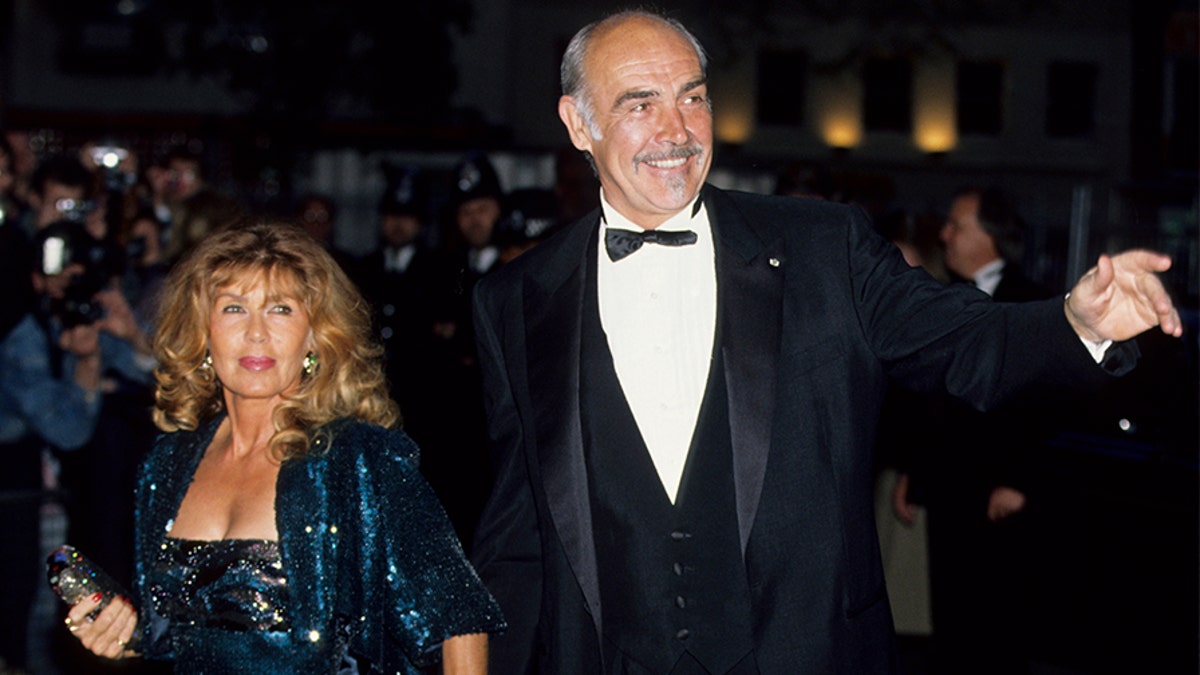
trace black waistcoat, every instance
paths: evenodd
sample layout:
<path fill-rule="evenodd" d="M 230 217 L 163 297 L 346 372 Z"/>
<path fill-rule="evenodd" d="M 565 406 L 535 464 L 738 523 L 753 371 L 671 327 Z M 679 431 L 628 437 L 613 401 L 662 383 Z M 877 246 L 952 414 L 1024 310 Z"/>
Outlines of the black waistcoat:
<path fill-rule="evenodd" d="M 732 471 L 732 447 L 722 360 L 718 357 L 713 364 L 675 505 L 669 500 L 621 390 L 599 318 L 594 274 L 590 274 L 583 310 L 581 368 L 581 412 L 601 594 L 606 672 L 640 672 L 635 663 L 651 673 L 669 673 L 685 651 L 712 673 L 725 673 L 752 650 L 747 582 L 740 549 Z"/>

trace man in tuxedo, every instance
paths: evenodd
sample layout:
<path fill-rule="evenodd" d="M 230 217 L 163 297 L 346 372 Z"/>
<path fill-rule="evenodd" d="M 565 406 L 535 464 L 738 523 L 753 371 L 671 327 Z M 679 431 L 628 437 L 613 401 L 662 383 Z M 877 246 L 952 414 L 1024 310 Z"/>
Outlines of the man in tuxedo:
<path fill-rule="evenodd" d="M 1025 277 L 1021 270 L 1024 226 L 1009 195 L 998 188 L 968 186 L 956 192 L 940 234 L 945 250 L 946 267 L 954 279 L 970 283 L 999 302 L 1024 302 L 1044 299 L 1053 294 Z M 982 443 L 991 440 L 995 448 L 1020 436 L 1005 420 L 1020 425 L 1015 414 L 983 416 L 967 414 L 968 422 L 950 433 L 962 442 L 978 437 Z M 1025 495 L 1016 487 L 1004 483 L 1002 476 L 994 475 L 986 495 L 986 517 L 990 522 L 999 522 L 1021 511 L 1025 504 Z M 1021 409 L 1020 417 L 1034 423 L 1027 415 L 1033 411 Z M 1010 465 L 1014 463 L 992 456 L 990 460 Z M 995 434 L 991 439 L 980 438 L 988 433 L 989 426 Z M 1024 438 L 1030 441 L 1035 434 L 1025 434 Z M 983 421 L 994 420 L 990 425 Z"/>
<path fill-rule="evenodd" d="M 1178 335 L 1180 321 L 1154 272 L 1169 267 L 1169 259 L 1142 251 L 1103 259 L 1069 297 L 1027 306 L 999 306 L 972 289 L 948 289 L 906 264 L 896 248 L 876 234 L 859 209 L 825 202 L 732 193 L 703 185 L 713 156 L 712 121 L 703 48 L 682 25 L 647 12 L 625 12 L 583 28 L 565 50 L 559 114 L 575 147 L 589 155 L 601 182 L 602 207 L 483 279 L 475 292 L 476 323 L 496 481 L 476 535 L 473 559 L 511 625 L 492 645 L 491 666 L 499 673 L 885 673 L 897 668 L 872 510 L 874 431 L 888 375 L 924 390 L 945 389 L 985 407 L 1031 378 L 1063 383 L 1102 370 L 1089 352 L 1157 325 Z M 1105 365 L 1127 366 L 1106 354 Z"/>
<path fill-rule="evenodd" d="M 1010 196 L 999 188 L 968 186 L 959 189 L 953 197 L 946 220 L 939 234 L 944 247 L 946 267 L 956 280 L 969 282 L 998 301 L 1005 302 L 1021 302 L 1048 297 L 1049 293 L 1023 275 L 1021 270 L 1024 242 L 1023 235 L 1024 225 Z"/>
<path fill-rule="evenodd" d="M 1040 484 L 1039 459 L 1045 457 L 1045 443 L 1056 417 L 1044 402 L 1021 394 L 995 409 L 983 413 L 960 401 L 944 400 L 934 420 L 909 419 L 908 424 L 931 424 L 937 442 L 910 450 L 911 459 L 916 475 L 897 481 L 896 503 L 907 509 L 906 488 L 911 484 L 928 511 L 930 576 L 933 626 L 933 672 L 1017 675 L 1029 671 L 1029 623 L 1031 579 L 1039 556 L 1032 527 L 1045 503 L 1027 513 L 1027 495 Z M 996 187 L 967 186 L 956 191 L 940 233 L 947 270 L 954 282 L 972 285 L 998 302 L 1025 302 L 1044 299 L 1053 295 L 1021 274 L 1024 225 L 1009 194 Z"/>

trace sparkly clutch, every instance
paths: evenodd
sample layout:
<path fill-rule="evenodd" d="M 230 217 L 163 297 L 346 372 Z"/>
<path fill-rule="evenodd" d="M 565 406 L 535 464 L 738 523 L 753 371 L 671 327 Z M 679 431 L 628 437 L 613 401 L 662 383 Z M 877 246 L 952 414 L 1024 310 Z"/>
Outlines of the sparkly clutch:
<path fill-rule="evenodd" d="M 71 546 L 64 545 L 52 552 L 47 559 L 47 578 L 52 589 L 63 601 L 72 606 L 86 598 L 98 594 L 103 596 L 99 607 L 93 611 L 92 616 L 99 613 L 115 596 L 130 597 L 124 588 L 93 562 Z"/>

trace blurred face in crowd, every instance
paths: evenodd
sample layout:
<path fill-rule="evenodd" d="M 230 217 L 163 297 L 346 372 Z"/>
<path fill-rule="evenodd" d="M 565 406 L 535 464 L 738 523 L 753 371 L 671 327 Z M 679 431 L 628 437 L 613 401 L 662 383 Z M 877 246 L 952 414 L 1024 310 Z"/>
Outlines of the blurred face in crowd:
<path fill-rule="evenodd" d="M 979 210 L 979 196 L 975 194 L 964 194 L 954 200 L 940 233 L 941 239 L 945 246 L 945 265 L 954 273 L 965 278 L 970 278 L 982 267 L 1000 257 L 992 237 L 985 231 L 978 218 Z"/>
<path fill-rule="evenodd" d="M 501 214 L 501 208 L 498 200 L 492 197 L 479 197 L 465 202 L 458 207 L 456 211 L 457 226 L 467 246 L 471 248 L 480 248 L 490 243 L 495 226 Z"/>
<path fill-rule="evenodd" d="M 414 242 L 421 230 L 421 222 L 417 216 L 409 214 L 384 214 L 381 220 L 381 233 L 387 245 L 399 248 Z"/>
<path fill-rule="evenodd" d="M 320 242 L 328 242 L 332 239 L 333 227 L 333 214 L 327 204 L 320 200 L 308 200 L 300 211 L 299 218 L 300 224 L 311 237 Z"/>
<path fill-rule="evenodd" d="M 31 204 L 35 211 L 35 225 L 40 228 L 62 219 L 64 214 L 63 207 L 67 200 L 78 202 L 85 198 L 85 187 L 68 185 L 48 179 L 41 194 L 31 193 Z"/>
<path fill-rule="evenodd" d="M 250 276 L 246 281 L 228 285 L 217 290 L 209 315 L 209 351 L 216 374 L 225 390 L 228 404 L 238 400 L 260 400 L 278 404 L 283 395 L 299 386 L 306 354 L 316 348 L 307 312 L 301 300 L 288 290 L 290 285 L 268 277 L 264 272 Z"/>
<path fill-rule="evenodd" d="M 169 198 L 175 201 L 181 201 L 197 193 L 203 186 L 198 162 L 192 160 L 180 158 L 172 158 L 169 162 L 167 168 L 167 185 Z"/>
<path fill-rule="evenodd" d="M 583 63 L 587 102 L 563 96 L 558 110 L 576 148 L 592 155 L 606 200 L 623 215 L 644 228 L 654 228 L 693 202 L 707 177 L 712 155 L 712 118 L 705 78 L 697 53 L 688 40 L 666 24 L 644 18 L 634 18 L 603 28 L 593 38 Z M 578 106 L 585 104 L 591 106 L 593 124 L 589 125 Z"/>

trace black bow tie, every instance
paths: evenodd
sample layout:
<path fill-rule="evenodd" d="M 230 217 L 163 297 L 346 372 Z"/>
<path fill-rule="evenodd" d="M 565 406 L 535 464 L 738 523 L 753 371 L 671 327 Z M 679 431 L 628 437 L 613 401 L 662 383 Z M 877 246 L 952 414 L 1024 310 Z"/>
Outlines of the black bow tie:
<path fill-rule="evenodd" d="M 645 243 L 654 243 L 669 246 L 682 246 L 694 244 L 697 240 L 697 234 L 692 230 L 674 231 L 648 230 L 639 232 L 620 229 L 607 228 L 605 234 L 605 244 L 608 255 L 613 262 L 618 261 L 636 251 Z"/>

